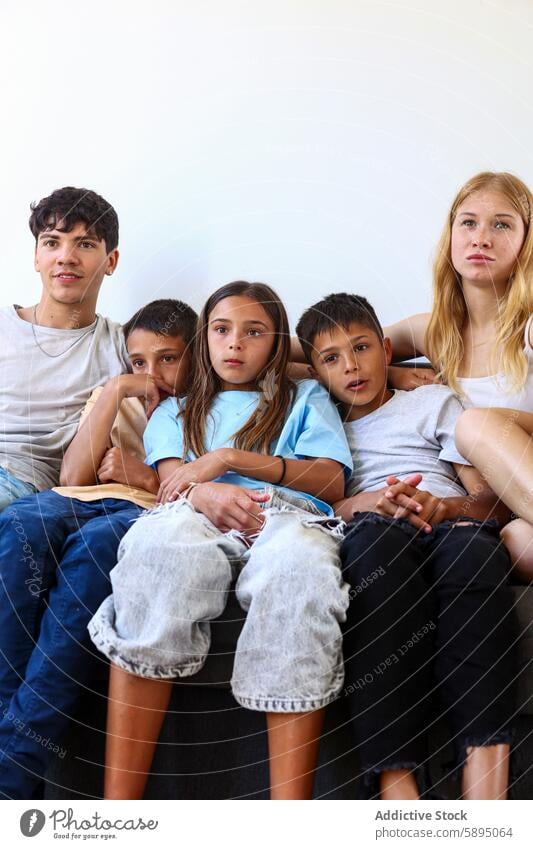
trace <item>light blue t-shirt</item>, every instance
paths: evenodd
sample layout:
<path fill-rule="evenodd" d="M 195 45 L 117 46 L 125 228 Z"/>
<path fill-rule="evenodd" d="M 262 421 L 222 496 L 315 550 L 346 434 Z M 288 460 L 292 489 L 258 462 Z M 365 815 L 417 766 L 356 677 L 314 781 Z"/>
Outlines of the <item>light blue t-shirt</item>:
<path fill-rule="evenodd" d="M 353 468 L 351 455 L 339 414 L 326 389 L 313 380 L 305 380 L 296 384 L 294 400 L 279 436 L 271 448 L 271 454 L 281 456 L 287 459 L 326 458 L 337 461 L 344 467 L 346 480 L 350 477 Z M 256 391 L 229 390 L 219 393 L 214 400 L 206 424 L 205 446 L 208 452 L 224 447 L 232 447 L 235 434 L 246 424 L 263 395 Z M 147 464 L 155 466 L 159 461 L 170 458 L 181 458 L 183 451 L 183 418 L 178 416 L 185 399 L 167 398 L 154 411 L 144 432 L 144 442 Z M 262 481 L 229 472 L 216 479 L 217 482 L 229 483 L 252 489 L 260 489 L 271 485 Z M 334 515 L 329 505 L 312 495 L 283 487 L 276 487 L 312 501 L 325 515 Z M 186 461 L 195 460 L 195 455 L 190 451 Z"/>

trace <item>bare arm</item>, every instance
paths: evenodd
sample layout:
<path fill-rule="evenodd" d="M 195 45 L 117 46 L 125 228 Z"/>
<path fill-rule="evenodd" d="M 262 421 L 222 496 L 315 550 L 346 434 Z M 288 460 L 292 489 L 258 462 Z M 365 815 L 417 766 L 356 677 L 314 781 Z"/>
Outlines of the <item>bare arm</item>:
<path fill-rule="evenodd" d="M 356 512 L 375 512 L 376 505 L 378 501 L 384 494 L 385 488 L 374 491 L 361 492 L 353 496 L 339 500 L 333 505 L 336 515 L 340 516 L 344 521 L 349 522 Z"/>
<path fill-rule="evenodd" d="M 172 473 L 183 466 L 182 460 L 179 458 L 168 458 L 157 462 L 157 472 L 161 483 L 168 479 Z"/>
<path fill-rule="evenodd" d="M 341 464 L 333 460 L 323 458 L 309 459 L 286 459 L 284 467 L 280 458 L 231 448 L 220 448 L 186 464 L 177 464 L 163 480 L 158 496 L 160 503 L 173 500 L 193 482 L 201 482 L 214 481 L 229 471 L 269 483 L 278 484 L 283 471 L 283 486 L 307 492 L 320 498 L 329 503 L 333 503 L 342 497 L 344 490 L 344 473 Z"/>
<path fill-rule="evenodd" d="M 435 373 L 433 369 L 429 368 L 421 368 L 406 366 L 391 366 L 388 366 L 387 380 L 390 386 L 395 389 L 410 391 L 419 387 L 435 383 Z"/>
<path fill-rule="evenodd" d="M 97 477 L 101 484 L 115 482 L 142 489 L 154 494 L 158 492 L 160 482 L 157 473 L 138 458 L 122 450 L 118 447 L 113 447 L 106 452 L 97 472 Z"/>
<path fill-rule="evenodd" d="M 298 337 L 295 336 L 291 337 L 290 352 L 290 359 L 292 363 L 300 363 L 308 365 L 305 357 Z"/>
<path fill-rule="evenodd" d="M 79 429 L 64 455 L 60 472 L 60 485 L 65 486 L 76 485 L 80 486 L 91 485 L 97 482 L 97 471 L 104 456 L 110 445 L 110 433 L 117 414 L 116 392 L 113 388 L 113 381 L 108 381 L 90 413 Z"/>
<path fill-rule="evenodd" d="M 290 362 L 288 368 L 288 374 L 291 379 L 296 380 L 301 380 L 308 379 L 313 376 L 311 372 L 311 368 L 308 364 L 304 364 L 299 362 Z"/>
<path fill-rule="evenodd" d="M 510 516 L 510 510 L 496 495 L 476 468 L 467 465 L 453 464 L 457 474 L 468 494 L 467 498 L 447 499 L 451 504 L 451 513 L 450 518 L 455 518 L 460 515 L 468 516 L 480 520 L 495 518 L 502 524 L 506 523 Z M 455 509 L 458 511 L 453 516 Z M 457 507 L 454 506 L 457 501 Z"/>
<path fill-rule="evenodd" d="M 429 313 L 416 315 L 392 325 L 384 330 L 386 336 L 391 338 L 393 349 L 393 356 L 396 361 L 425 355 L 425 333 L 429 319 Z M 388 382 L 394 388 L 406 390 L 411 390 L 419 386 L 434 382 L 435 373 L 432 369 L 416 368 L 404 368 L 388 366 Z M 305 358 L 298 337 L 291 337 L 291 362 L 289 368 L 289 375 L 296 380 L 302 380 L 311 377 L 310 367 Z"/>
<path fill-rule="evenodd" d="M 426 356 L 425 341 L 425 335 L 430 317 L 430 313 L 421 313 L 402 320 L 384 328 L 384 334 L 391 339 L 393 351 L 393 359 L 397 361 L 399 360 L 412 358 L 418 356 Z"/>
<path fill-rule="evenodd" d="M 159 398 L 159 387 L 170 394 L 174 390 L 162 383 L 144 375 L 125 374 L 113 378 L 107 382 L 96 403 L 70 444 L 64 456 L 60 473 L 60 484 L 64 486 L 83 486 L 97 484 L 97 474 L 109 446 L 110 434 L 122 400 L 127 397 L 143 397 L 147 399 L 148 411 L 155 409 Z"/>
<path fill-rule="evenodd" d="M 303 491 L 316 496 L 331 504 L 340 498 L 344 491 L 344 471 L 342 465 L 334 460 L 323 458 L 314 458 L 310 459 L 285 459 L 285 470 L 282 483 L 283 486 Z M 228 453 L 227 460 L 228 470 L 257 479 L 272 483 L 278 483 L 283 467 L 282 459 L 234 449 L 227 449 Z"/>

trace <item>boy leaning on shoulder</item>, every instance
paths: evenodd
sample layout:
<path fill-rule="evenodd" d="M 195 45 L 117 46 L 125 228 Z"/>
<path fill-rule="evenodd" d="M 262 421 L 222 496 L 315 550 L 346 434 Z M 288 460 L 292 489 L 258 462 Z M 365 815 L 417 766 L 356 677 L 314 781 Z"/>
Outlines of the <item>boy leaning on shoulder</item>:
<path fill-rule="evenodd" d="M 96 660 L 87 631 L 88 621 L 110 591 L 109 574 L 116 562 L 119 543 L 135 519 L 155 504 L 160 482 L 156 472 L 144 463 L 143 435 L 149 415 L 163 396 L 185 393 L 190 371 L 191 353 L 196 327 L 196 313 L 185 303 L 163 298 L 144 306 L 123 327 L 133 373 L 116 376 L 94 391 L 83 412 L 80 427 L 66 453 L 61 472 L 63 486 L 21 498 L 5 508 L 0 517 L 0 767 L 0 798 L 35 798 L 53 752 L 39 743 L 43 739 L 51 739 L 53 747 L 59 747 L 82 688 L 88 686 Z"/>
<path fill-rule="evenodd" d="M 506 520 L 509 511 L 501 505 L 477 470 L 467 464 L 454 447 L 454 428 L 463 407 L 448 387 L 434 384 L 409 392 L 387 388 L 387 369 L 392 350 L 373 309 L 364 297 L 335 293 L 307 310 L 298 323 L 297 334 L 310 366 L 338 403 L 353 458 L 354 472 L 347 488 L 347 497 L 336 504 L 337 511 L 348 523 L 341 553 L 345 577 L 353 589 L 345 637 L 346 694 L 361 753 L 362 766 L 370 794 L 385 799 L 418 799 L 426 789 L 424 767 L 428 757 L 426 730 L 436 718 L 435 697 L 440 701 L 439 714 L 446 716 L 455 750 L 457 767 L 462 767 L 462 793 L 465 798 L 504 798 L 507 792 L 509 747 L 512 731 L 515 624 L 511 596 L 504 585 L 511 563 L 498 535 L 498 519 Z"/>

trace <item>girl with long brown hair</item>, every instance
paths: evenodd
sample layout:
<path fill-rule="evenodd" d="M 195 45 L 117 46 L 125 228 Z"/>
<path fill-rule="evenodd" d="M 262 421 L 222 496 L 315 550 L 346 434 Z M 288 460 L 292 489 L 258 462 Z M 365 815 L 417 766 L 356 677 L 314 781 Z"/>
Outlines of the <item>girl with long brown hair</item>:
<path fill-rule="evenodd" d="M 231 684 L 235 700 L 245 707 L 267 713 L 272 798 L 307 798 L 311 795 L 324 707 L 338 695 L 343 678 L 340 626 L 350 599 L 339 568 L 340 528 L 329 505 L 343 496 L 346 471 L 352 464 L 339 415 L 326 390 L 312 379 L 293 385 L 287 376 L 290 342 L 288 321 L 282 302 L 268 285 L 239 281 L 220 288 L 208 300 L 199 318 L 195 370 L 190 392 L 184 403 L 169 398 L 156 409 L 145 433 L 146 460 L 156 468 L 162 482 L 159 494 L 160 506 L 140 518 L 124 538 L 112 577 L 113 592 L 89 624 L 93 641 L 112 661 L 109 700 L 105 795 L 110 798 L 141 798 L 175 677 L 191 676 L 203 667 L 210 645 L 210 621 L 222 614 L 234 577 L 236 597 L 247 614 L 237 647 Z"/>

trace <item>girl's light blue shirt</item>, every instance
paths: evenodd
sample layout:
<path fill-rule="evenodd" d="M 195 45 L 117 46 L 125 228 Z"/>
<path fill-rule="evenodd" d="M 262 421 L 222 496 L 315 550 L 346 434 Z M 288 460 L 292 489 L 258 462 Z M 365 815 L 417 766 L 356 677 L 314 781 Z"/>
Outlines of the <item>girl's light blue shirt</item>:
<path fill-rule="evenodd" d="M 271 447 L 271 455 L 277 455 L 287 459 L 326 458 L 339 462 L 344 468 L 346 481 L 350 477 L 353 467 L 351 454 L 339 414 L 326 389 L 313 380 L 304 380 L 297 383 L 294 400 L 279 436 Z M 207 419 L 205 444 L 207 452 L 226 447 L 232 447 L 234 436 L 248 420 L 263 396 L 261 392 L 233 390 L 221 392 L 216 396 Z M 146 463 L 155 467 L 159 461 L 170 458 L 181 458 L 183 451 L 183 420 L 178 414 L 184 403 L 184 399 L 166 398 L 152 414 L 144 433 L 144 444 L 146 452 Z M 262 481 L 229 472 L 216 479 L 217 482 L 229 483 L 252 489 L 261 489 L 268 485 Z M 291 489 L 286 491 L 311 501 L 327 515 L 334 515 L 330 505 L 309 494 Z M 186 461 L 195 460 L 195 455 L 190 451 Z M 283 492 L 286 487 L 276 487 Z"/>

